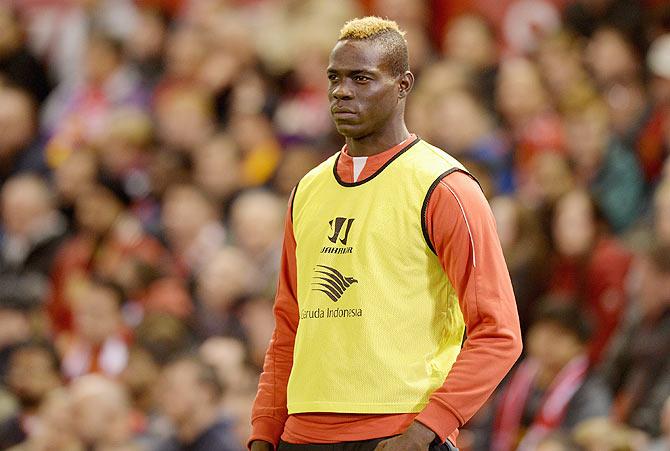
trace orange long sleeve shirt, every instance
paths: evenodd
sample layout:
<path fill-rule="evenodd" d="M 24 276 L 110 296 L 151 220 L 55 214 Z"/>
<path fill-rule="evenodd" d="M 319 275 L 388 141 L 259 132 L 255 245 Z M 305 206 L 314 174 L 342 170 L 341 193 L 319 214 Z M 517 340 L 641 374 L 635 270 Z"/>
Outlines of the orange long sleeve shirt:
<path fill-rule="evenodd" d="M 287 415 L 286 389 L 293 362 L 294 341 L 299 319 L 296 284 L 296 244 L 293 231 L 290 207 L 286 217 L 281 267 L 274 309 L 276 325 L 266 356 L 252 415 L 252 434 L 249 441 L 264 440 L 277 446 L 280 438 L 289 443 L 332 443 L 370 439 L 401 434 L 415 419 L 430 428 L 444 441 L 448 438 L 454 443 L 459 429 L 483 404 L 520 355 L 521 343 L 518 315 L 510 279 L 499 242 L 493 217 L 485 197 L 476 182 L 465 173 L 455 172 L 443 178 L 429 198 L 426 215 L 428 234 L 445 273 L 457 291 L 467 330 L 467 339 L 444 384 L 432 394 L 428 405 L 420 413 L 372 414 L 307 413 Z M 416 139 L 414 134 L 407 140 L 384 152 L 368 157 L 357 179 L 363 180 L 371 176 L 408 143 Z M 354 182 L 354 160 L 344 146 L 336 170 L 343 181 Z"/>

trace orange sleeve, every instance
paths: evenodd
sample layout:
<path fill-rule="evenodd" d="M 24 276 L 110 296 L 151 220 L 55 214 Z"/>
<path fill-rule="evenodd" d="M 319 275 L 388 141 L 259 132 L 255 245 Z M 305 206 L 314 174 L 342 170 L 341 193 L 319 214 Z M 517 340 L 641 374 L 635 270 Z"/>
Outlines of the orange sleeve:
<path fill-rule="evenodd" d="M 500 245 L 492 212 L 480 188 L 474 180 L 462 172 L 455 172 L 444 178 L 430 196 L 427 207 L 426 224 L 429 237 L 446 274 L 457 292 L 466 327 L 467 336 L 463 347 L 443 385 L 433 393 L 429 403 L 416 419 L 434 431 L 443 441 L 473 416 L 490 395 L 518 358 L 522 347 L 519 323 L 515 300 L 509 275 Z"/>
<path fill-rule="evenodd" d="M 288 415 L 286 397 L 287 384 L 292 366 L 295 336 L 299 320 L 299 311 L 297 301 L 296 252 L 296 244 L 292 226 L 291 211 L 293 197 L 292 193 L 288 211 L 286 216 L 281 265 L 274 307 L 275 327 L 264 362 L 263 372 L 260 377 L 258 389 L 252 410 L 252 433 L 247 445 L 256 440 L 262 440 L 272 443 L 276 449 Z"/>

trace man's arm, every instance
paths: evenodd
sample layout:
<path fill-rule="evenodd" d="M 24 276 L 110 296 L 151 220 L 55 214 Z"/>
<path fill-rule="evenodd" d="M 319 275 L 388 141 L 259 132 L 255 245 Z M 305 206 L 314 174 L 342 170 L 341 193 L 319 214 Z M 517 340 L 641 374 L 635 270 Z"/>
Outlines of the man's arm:
<path fill-rule="evenodd" d="M 266 442 L 273 445 L 276 449 L 288 415 L 287 410 L 286 393 L 288 380 L 292 366 L 295 336 L 299 319 L 299 312 L 296 293 L 297 280 L 296 275 L 296 244 L 293 232 L 290 206 L 286 216 L 281 265 L 274 307 L 275 327 L 265 358 L 263 372 L 260 377 L 257 395 L 252 410 L 252 432 L 248 446 L 257 449 L 267 449 L 267 443 L 261 447 L 258 441 Z M 294 201 L 292 193 L 289 205 Z"/>
<path fill-rule="evenodd" d="M 467 339 L 443 386 L 434 392 L 427 407 L 416 417 L 417 421 L 429 427 L 443 441 L 459 427 L 472 417 L 491 394 L 518 358 L 522 348 L 518 314 L 509 275 L 498 238 L 494 219 L 487 201 L 476 182 L 464 173 L 456 172 L 445 177 L 431 195 L 428 205 L 426 223 L 430 238 L 445 272 L 457 292 L 467 331 Z"/>

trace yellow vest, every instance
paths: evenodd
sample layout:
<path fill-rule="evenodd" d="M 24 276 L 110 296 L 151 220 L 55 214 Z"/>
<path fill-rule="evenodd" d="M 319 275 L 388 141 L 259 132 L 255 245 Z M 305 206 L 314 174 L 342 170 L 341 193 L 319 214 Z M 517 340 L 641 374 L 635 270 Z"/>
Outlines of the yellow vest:
<path fill-rule="evenodd" d="M 300 182 L 295 193 L 292 209 L 294 233 L 297 245 L 297 294 L 300 318 L 296 334 L 292 369 L 287 390 L 288 414 L 310 412 L 371 413 L 400 413 L 419 412 L 425 407 L 432 392 L 442 385 L 460 350 L 464 331 L 464 323 L 456 292 L 444 272 L 429 242 L 424 220 L 428 196 L 443 177 L 456 170 L 466 171 L 454 158 L 425 142 L 417 139 L 388 162 L 373 176 L 356 184 L 340 181 L 335 170 L 339 153 L 312 170 Z"/>

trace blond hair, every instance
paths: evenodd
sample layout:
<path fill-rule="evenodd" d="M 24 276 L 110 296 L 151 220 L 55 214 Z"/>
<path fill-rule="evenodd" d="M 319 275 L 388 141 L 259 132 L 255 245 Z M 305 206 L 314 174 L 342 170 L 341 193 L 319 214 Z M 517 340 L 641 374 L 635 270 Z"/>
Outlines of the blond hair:
<path fill-rule="evenodd" d="M 339 41 L 350 40 L 364 41 L 365 40 L 375 41 L 384 50 L 385 58 L 390 70 L 394 76 L 398 76 L 409 70 L 409 60 L 407 44 L 405 37 L 405 32 L 400 30 L 397 23 L 393 21 L 374 16 L 368 16 L 361 18 L 356 18 L 345 23 L 340 32 Z"/>
<path fill-rule="evenodd" d="M 394 21 L 374 16 L 368 16 L 361 18 L 356 18 L 345 23 L 340 32 L 339 40 L 350 39 L 360 40 L 371 39 L 384 33 L 391 32 L 397 33 L 404 38 L 405 32 L 400 30 L 398 24 Z"/>

